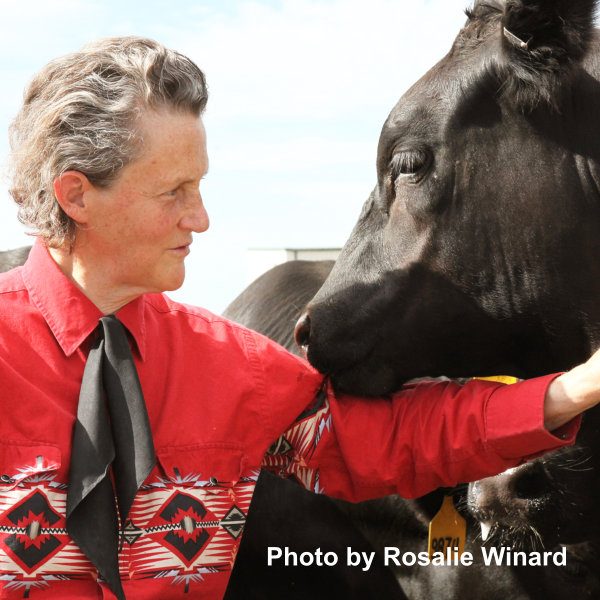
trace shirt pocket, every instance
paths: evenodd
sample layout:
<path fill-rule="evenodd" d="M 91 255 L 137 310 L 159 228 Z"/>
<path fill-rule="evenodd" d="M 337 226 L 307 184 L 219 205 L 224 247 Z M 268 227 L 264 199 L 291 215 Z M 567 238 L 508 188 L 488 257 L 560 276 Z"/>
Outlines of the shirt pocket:
<path fill-rule="evenodd" d="M 209 492 L 217 493 L 219 489 L 234 487 L 239 481 L 242 475 L 245 464 L 244 454 L 241 449 L 227 445 L 213 444 L 178 446 L 157 449 L 156 453 L 159 464 L 167 479 L 178 486 L 202 488 Z"/>
<path fill-rule="evenodd" d="M 42 444 L 29 444 L 5 442 L 0 442 L 0 492 L 10 491 L 29 482 L 42 481 L 46 478 L 52 478 L 61 466 L 61 453 L 58 447 Z"/>

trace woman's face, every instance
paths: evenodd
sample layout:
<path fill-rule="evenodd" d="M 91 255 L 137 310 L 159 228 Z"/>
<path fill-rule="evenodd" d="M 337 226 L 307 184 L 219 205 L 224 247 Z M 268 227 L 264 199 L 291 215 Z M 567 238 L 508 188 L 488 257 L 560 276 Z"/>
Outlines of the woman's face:
<path fill-rule="evenodd" d="M 148 111 L 140 119 L 141 150 L 138 157 L 122 169 L 117 179 L 107 188 L 93 187 L 88 206 L 88 223 L 77 235 L 76 247 L 97 258 L 105 272 L 109 285 L 135 290 L 140 293 L 173 290 L 181 286 L 185 275 L 184 258 L 188 255 L 193 233 L 205 232 L 210 223 L 200 193 L 200 182 L 208 170 L 205 130 L 201 119 L 192 115 L 165 110 L 160 112 Z"/>

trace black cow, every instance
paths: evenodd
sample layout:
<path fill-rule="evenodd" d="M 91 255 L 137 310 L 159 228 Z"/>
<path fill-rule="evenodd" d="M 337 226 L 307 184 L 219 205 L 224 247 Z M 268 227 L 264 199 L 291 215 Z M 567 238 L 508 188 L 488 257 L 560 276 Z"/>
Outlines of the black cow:
<path fill-rule="evenodd" d="M 28 257 L 31 246 L 18 248 L 4 251 L 0 251 L 0 272 L 4 272 L 23 264 Z"/>
<path fill-rule="evenodd" d="M 509 0 L 505 2 L 477 1 L 450 52 L 402 97 L 386 121 L 379 142 L 377 162 L 378 182 L 330 275 L 310 306 L 297 334 L 313 365 L 331 376 L 338 389 L 365 394 L 385 394 L 412 377 L 511 374 L 522 378 L 563 370 L 586 359 L 600 344 L 600 112 L 600 38 L 593 26 L 595 2 L 579 0 Z M 471 490 L 470 502 L 479 519 L 496 523 L 497 540 L 503 531 L 522 532 L 522 544 L 541 538 L 546 544 L 573 543 L 600 536 L 600 452 L 596 452 L 600 430 L 600 409 L 585 416 L 577 448 L 517 469 L 497 485 L 480 486 Z"/>
<path fill-rule="evenodd" d="M 522 1 L 477 1 L 449 54 L 403 96 L 384 125 L 378 149 L 378 181 L 330 277 L 311 304 L 298 332 L 299 341 L 307 346 L 309 361 L 331 377 L 338 389 L 365 394 L 386 394 L 414 376 L 435 375 L 463 376 L 508 373 L 524 377 L 565 369 L 587 358 L 600 342 L 599 272 L 600 170 L 598 34 L 593 27 L 594 1 Z M 597 449 L 600 414 L 596 409 L 585 417 L 577 448 L 558 454 L 471 489 L 470 504 L 479 519 L 496 523 L 497 540 L 505 530 L 522 534 L 506 538 L 512 543 L 569 543 L 573 552 L 598 545 L 600 518 L 596 507 L 600 489 L 600 454 Z M 551 586 L 552 591 L 537 589 L 535 597 L 554 597 L 559 588 Z"/>

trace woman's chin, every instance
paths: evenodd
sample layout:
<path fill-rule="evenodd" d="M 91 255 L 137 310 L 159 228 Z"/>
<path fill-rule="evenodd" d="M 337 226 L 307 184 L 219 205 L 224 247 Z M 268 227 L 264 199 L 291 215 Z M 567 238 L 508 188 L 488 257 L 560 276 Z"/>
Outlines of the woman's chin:
<path fill-rule="evenodd" d="M 160 277 L 157 277 L 157 284 L 155 287 L 155 291 L 160 292 L 173 291 L 178 289 L 183 285 L 185 278 L 185 267 L 182 261 L 181 264 L 176 266 L 171 267 L 168 271 L 162 273 Z"/>

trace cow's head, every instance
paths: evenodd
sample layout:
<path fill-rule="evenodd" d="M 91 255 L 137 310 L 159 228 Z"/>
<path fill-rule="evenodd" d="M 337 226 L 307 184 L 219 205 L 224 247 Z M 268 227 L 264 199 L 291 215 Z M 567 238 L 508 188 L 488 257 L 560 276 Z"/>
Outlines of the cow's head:
<path fill-rule="evenodd" d="M 309 361 L 330 376 L 338 389 L 361 394 L 386 394 L 414 376 L 511 374 L 524 377 L 565 369 L 587 358 L 600 342 L 600 62 L 599 40 L 592 25 L 595 4 L 592 0 L 477 1 L 450 52 L 403 96 L 384 124 L 379 143 L 377 162 L 378 180 L 331 274 L 297 327 L 297 340 L 307 345 Z M 597 440 L 600 410 L 587 414 L 576 451 L 554 455 L 478 490 L 471 487 L 471 503 L 477 515 L 531 535 L 556 533 L 571 541 L 600 534 L 600 514 L 595 505 L 600 493 L 600 454 Z"/>
<path fill-rule="evenodd" d="M 331 374 L 337 388 L 362 394 L 381 394 L 397 388 L 407 378 L 441 375 L 456 376 L 509 373 L 524 377 L 568 367 L 588 356 L 600 329 L 600 204 L 597 185 L 600 181 L 600 85 L 596 78 L 598 58 L 592 25 L 594 2 L 590 0 L 477 1 L 450 52 L 403 96 L 384 124 L 379 143 L 377 161 L 378 180 L 331 274 L 308 308 L 308 318 L 298 329 L 299 342 L 308 344 L 308 358 L 319 370 Z"/>

